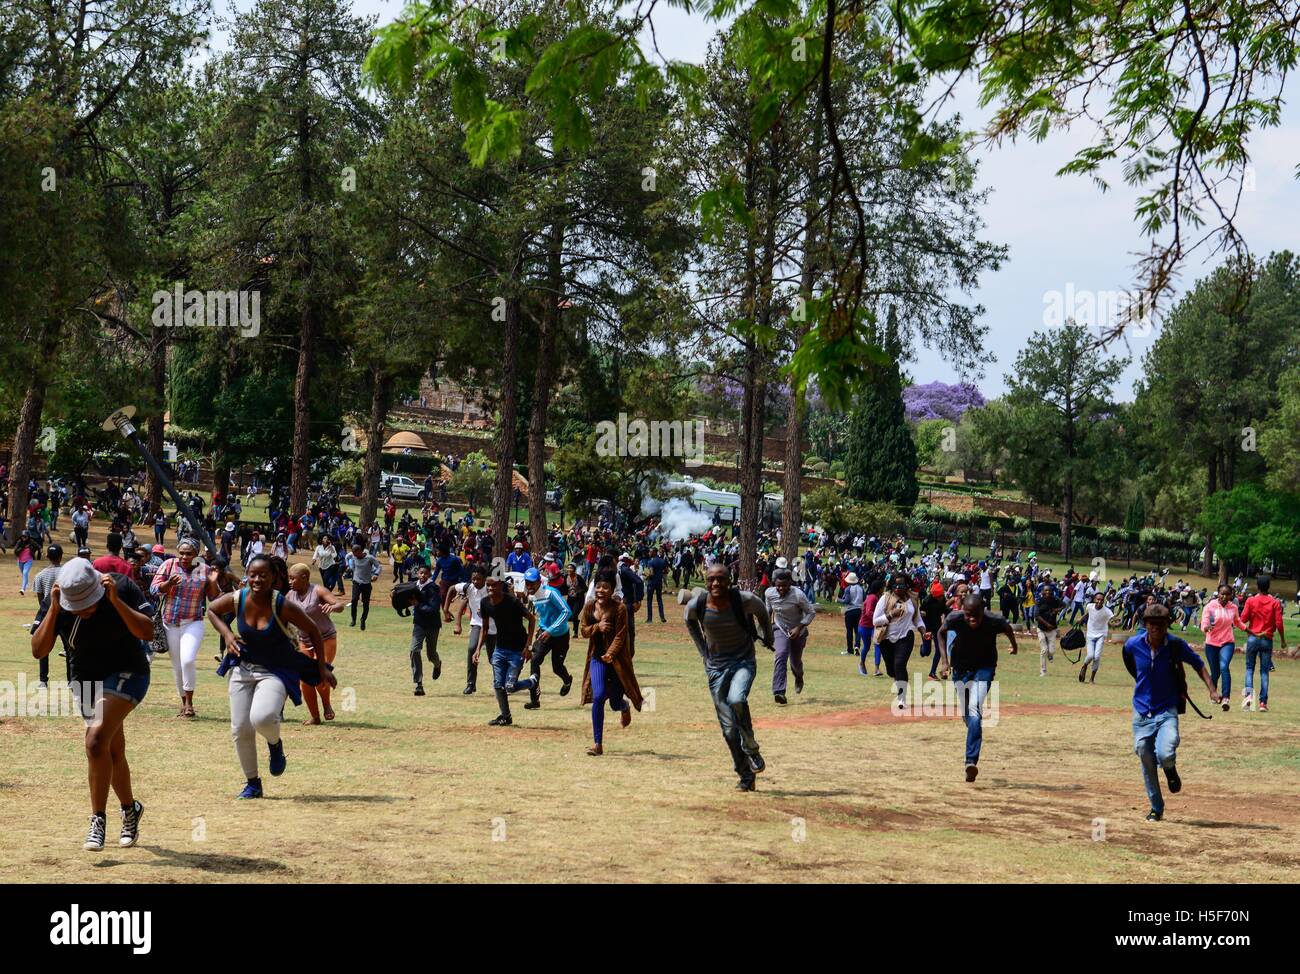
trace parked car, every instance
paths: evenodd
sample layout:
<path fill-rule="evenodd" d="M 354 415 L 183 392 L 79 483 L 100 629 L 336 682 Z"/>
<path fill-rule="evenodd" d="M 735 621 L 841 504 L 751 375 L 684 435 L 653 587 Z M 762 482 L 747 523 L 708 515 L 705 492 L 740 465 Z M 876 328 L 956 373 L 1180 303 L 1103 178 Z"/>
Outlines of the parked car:
<path fill-rule="evenodd" d="M 380 496 L 391 497 L 395 499 L 416 500 L 420 499 L 424 487 L 407 476 L 381 472 Z"/>

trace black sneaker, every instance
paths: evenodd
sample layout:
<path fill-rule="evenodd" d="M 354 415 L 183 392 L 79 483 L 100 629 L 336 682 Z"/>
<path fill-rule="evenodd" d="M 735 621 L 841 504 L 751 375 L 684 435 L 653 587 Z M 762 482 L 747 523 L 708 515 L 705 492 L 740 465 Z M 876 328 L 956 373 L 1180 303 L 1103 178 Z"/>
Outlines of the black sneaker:
<path fill-rule="evenodd" d="M 801 694 L 802 690 L 804 686 L 804 680 L 802 676 L 796 676 L 795 681 L 795 690 L 796 694 Z"/>
<path fill-rule="evenodd" d="M 539 678 L 534 678 L 533 684 L 529 691 L 529 701 L 524 705 L 525 709 L 533 710 L 541 708 L 540 695 L 540 683 Z"/>
<path fill-rule="evenodd" d="M 355 627 L 356 625 L 356 620 L 352 619 L 349 624 L 350 627 Z"/>
<path fill-rule="evenodd" d="M 417 684 L 414 690 L 414 696 L 424 696 L 425 692 L 422 685 Z"/>
<path fill-rule="evenodd" d="M 361 631 L 365 631 L 366 627 L 366 625 L 365 621 L 362 621 L 359 627 Z"/>
<path fill-rule="evenodd" d="M 476 691 L 476 687 L 471 684 L 466 686 L 462 692 L 463 695 L 473 695 Z"/>
<path fill-rule="evenodd" d="M 508 726 L 512 724 L 512 717 L 505 715 L 498 715 L 497 717 L 488 722 L 490 726 Z"/>
<path fill-rule="evenodd" d="M 440 657 L 436 657 L 433 663 L 432 679 L 436 681 L 439 679 L 442 669 L 442 663 Z"/>
<path fill-rule="evenodd" d="M 765 762 L 760 753 L 756 750 L 755 752 L 746 755 L 747 760 L 750 767 L 755 774 L 765 771 Z"/>
<path fill-rule="evenodd" d="M 774 700 L 776 704 L 781 705 L 786 705 L 787 701 L 785 694 L 781 693 L 775 693 L 774 696 Z"/>
<path fill-rule="evenodd" d="M 1181 789 L 1181 779 L 1175 767 L 1170 767 L 1165 769 L 1169 792 L 1177 794 Z"/>
<path fill-rule="evenodd" d="M 1163 817 L 1163 811 L 1158 811 L 1154 809 L 1151 809 L 1146 817 L 1146 821 L 1151 822 L 1156 822 L 1161 821 Z"/>
<path fill-rule="evenodd" d="M 105 843 L 106 823 L 105 816 L 93 814 L 90 820 L 90 825 L 83 848 L 87 851 L 102 851 Z"/>
<path fill-rule="evenodd" d="M 562 697 L 567 696 L 572 687 L 573 681 L 571 678 L 570 680 L 564 683 L 559 691 L 559 695 Z"/>
<path fill-rule="evenodd" d="M 751 779 L 743 779 L 739 780 L 736 786 L 736 790 L 748 792 L 756 790 L 756 784 L 754 779 L 750 778 Z"/>
<path fill-rule="evenodd" d="M 125 848 L 133 846 L 138 839 L 139 827 L 139 821 L 143 813 L 143 805 L 136 799 L 131 807 L 121 809 L 123 822 L 119 842 L 120 847 Z"/>
<path fill-rule="evenodd" d="M 967 764 L 965 768 L 965 780 L 968 782 L 974 782 L 978 774 L 978 767 L 974 764 Z"/>

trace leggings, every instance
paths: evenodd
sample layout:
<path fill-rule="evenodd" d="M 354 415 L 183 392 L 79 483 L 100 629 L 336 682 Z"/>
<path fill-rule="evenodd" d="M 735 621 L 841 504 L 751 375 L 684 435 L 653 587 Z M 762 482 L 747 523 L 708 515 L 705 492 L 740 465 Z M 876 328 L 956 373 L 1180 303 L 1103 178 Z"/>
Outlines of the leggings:
<path fill-rule="evenodd" d="M 195 620 L 174 625 L 163 623 L 163 630 L 166 637 L 168 652 L 172 664 L 178 696 L 196 689 L 196 670 L 197 660 L 206 627 L 202 620 Z"/>
<path fill-rule="evenodd" d="M 351 620 L 355 623 L 357 619 L 357 603 L 360 598 L 362 606 L 361 622 L 363 626 L 367 620 L 370 606 L 370 598 L 372 590 L 372 583 L 360 583 L 354 580 L 351 604 Z"/>
<path fill-rule="evenodd" d="M 330 687 L 327 681 L 315 686 L 305 683 L 300 683 L 300 688 L 308 710 L 314 721 L 319 721 L 318 698 L 326 713 L 332 713 L 330 698 Z M 322 638 L 326 663 L 333 664 L 337 651 L 337 633 Z M 300 651 L 312 658 L 316 658 L 313 647 L 309 644 L 300 644 Z"/>
<path fill-rule="evenodd" d="M 900 640 L 888 640 L 882 639 L 880 648 L 883 656 L 887 674 L 894 682 L 896 691 L 900 697 L 905 693 L 908 680 L 907 665 L 915 644 L 915 630 L 909 632 Z"/>
<path fill-rule="evenodd" d="M 592 722 L 594 743 L 599 744 L 603 743 L 604 704 L 608 700 L 610 709 L 621 713 L 632 705 L 624 698 L 621 683 L 612 665 L 606 664 L 598 657 L 593 657 L 590 662 L 589 672 L 592 694 Z"/>
<path fill-rule="evenodd" d="M 846 633 L 846 649 L 848 653 L 856 652 L 855 638 L 862 613 L 861 607 L 845 609 L 844 616 L 844 621 Z"/>
<path fill-rule="evenodd" d="M 860 624 L 857 628 L 857 634 L 859 645 L 860 668 L 865 669 L 867 655 L 872 643 L 874 626 L 870 625 L 864 626 Z M 875 667 L 879 667 L 881 660 L 881 651 L 878 643 L 875 647 Z"/>
<path fill-rule="evenodd" d="M 287 697 L 287 689 L 281 679 L 269 670 L 253 664 L 242 663 L 231 669 L 229 679 L 232 737 L 243 774 L 248 779 L 258 778 L 256 736 L 260 734 L 270 744 L 279 743 L 281 714 Z"/>

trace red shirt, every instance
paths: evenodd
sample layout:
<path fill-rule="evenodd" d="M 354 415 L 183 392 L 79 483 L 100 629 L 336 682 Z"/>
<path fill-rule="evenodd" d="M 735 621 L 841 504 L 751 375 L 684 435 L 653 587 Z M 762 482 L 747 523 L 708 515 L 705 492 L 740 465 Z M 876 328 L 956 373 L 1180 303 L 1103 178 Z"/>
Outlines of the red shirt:
<path fill-rule="evenodd" d="M 116 573 L 131 576 L 134 566 L 117 556 L 109 554 L 95 559 L 91 564 L 96 571 L 103 573 Z"/>
<path fill-rule="evenodd" d="M 1272 637 L 1275 631 L 1280 633 L 1283 629 L 1283 612 L 1281 603 L 1268 594 L 1259 593 L 1247 599 L 1240 617 L 1241 622 L 1247 625 L 1252 635 L 1268 638 Z"/>

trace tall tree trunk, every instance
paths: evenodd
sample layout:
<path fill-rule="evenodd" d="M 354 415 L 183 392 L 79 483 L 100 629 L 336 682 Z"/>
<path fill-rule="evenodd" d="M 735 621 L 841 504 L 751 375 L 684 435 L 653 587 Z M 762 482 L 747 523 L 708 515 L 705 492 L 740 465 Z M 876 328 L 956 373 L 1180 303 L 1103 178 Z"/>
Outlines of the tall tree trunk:
<path fill-rule="evenodd" d="M 363 465 L 363 487 L 360 502 L 360 523 L 364 529 L 377 520 L 377 507 L 383 440 L 386 420 L 391 403 L 392 378 L 376 367 L 372 372 L 372 399 L 367 431 L 367 439 Z"/>
<path fill-rule="evenodd" d="M 300 233 L 299 238 L 302 266 L 298 284 L 302 290 L 298 340 L 299 346 L 294 392 L 294 428 L 289 505 L 291 511 L 300 514 L 306 510 L 310 478 L 310 418 L 309 387 L 313 362 L 314 329 L 314 304 L 311 279 L 313 268 L 312 243 L 309 233 Z M 304 219 L 312 198 L 312 186 L 309 144 L 311 136 L 309 113 L 305 104 L 300 102 L 297 111 L 297 160 L 299 168 L 298 206 L 300 219 Z M 304 92 L 308 85 L 308 40 L 305 28 L 300 37 L 300 49 L 298 69 L 300 86 Z"/>
<path fill-rule="evenodd" d="M 313 365 L 313 330 L 310 312 L 305 308 L 300 318 L 298 358 L 294 389 L 294 423 L 289 507 L 292 512 L 301 513 L 306 510 L 309 487 L 310 465 L 310 406 L 308 401 L 310 376 Z"/>
<path fill-rule="evenodd" d="M 787 400 L 787 418 L 784 458 L 782 516 L 782 553 L 789 561 L 792 569 L 799 552 L 799 535 L 802 524 L 801 491 L 802 445 L 802 432 L 807 410 L 806 397 L 802 391 L 796 392 L 792 382 Z"/>
<path fill-rule="evenodd" d="M 798 535 L 802 525 L 802 438 L 807 409 L 806 393 L 790 382 L 787 400 L 787 419 L 783 471 L 782 532 L 782 552 L 792 567 L 800 552 Z M 803 246 L 799 295 L 804 302 L 811 302 L 818 272 L 819 242 L 819 227 L 817 217 L 820 201 L 821 180 L 820 175 L 823 134 L 820 103 L 816 112 L 804 212 Z M 797 326 L 795 345 L 796 349 L 808 331 L 806 322 Z"/>
<path fill-rule="evenodd" d="M 47 388 L 47 380 L 39 368 L 31 372 L 19 415 L 19 422 L 15 432 L 9 479 L 9 536 L 12 542 L 26 528 L 28 497 L 28 483 L 31 478 L 34 454 Z M 41 341 L 42 349 L 41 366 L 50 361 L 57 348 L 62 329 L 61 322 L 52 319 L 46 324 Z"/>
<path fill-rule="evenodd" d="M 150 376 L 151 390 L 156 406 L 147 422 L 147 437 L 149 450 L 159 463 L 163 461 L 166 401 L 166 380 L 167 328 L 153 328 L 154 339 L 150 348 Z M 161 506 L 163 490 L 161 482 L 150 469 L 146 473 L 145 492 L 146 502 L 150 510 Z"/>
<path fill-rule="evenodd" d="M 764 372 L 765 348 L 757 336 L 751 336 L 746 347 L 744 382 L 745 387 L 740 478 L 741 508 L 739 540 L 739 586 L 751 591 L 757 587 L 757 537 L 763 498 L 763 451 L 766 387 Z M 764 223 L 760 257 L 756 268 L 752 245 L 747 260 L 749 304 L 747 317 L 765 333 L 772 320 L 772 275 L 775 263 L 776 201 L 778 160 L 774 134 L 768 137 L 768 164 L 764 170 Z"/>
<path fill-rule="evenodd" d="M 529 527 L 534 556 L 546 549 L 547 529 L 544 464 L 549 402 L 554 375 L 554 357 L 564 298 L 562 254 L 565 228 L 559 220 L 551 228 L 548 250 L 547 285 L 540 325 L 538 360 L 534 376 L 533 409 L 530 419 L 528 442 Z"/>
<path fill-rule="evenodd" d="M 213 470 L 213 494 L 221 496 L 224 502 L 228 497 L 230 491 L 231 467 L 228 453 L 222 448 L 217 448 L 212 453 L 211 459 Z"/>
<path fill-rule="evenodd" d="M 1213 533 L 1207 532 L 1205 536 L 1205 548 L 1203 553 L 1201 574 L 1208 576 L 1213 572 Z M 1207 470 L 1207 497 L 1213 495 L 1217 490 L 1217 468 L 1213 457 L 1210 458 Z M 1226 579 L 1226 573 L 1221 570 L 1220 575 L 1220 584 Z"/>
<path fill-rule="evenodd" d="M 502 348 L 503 364 L 500 397 L 500 413 L 496 449 L 496 473 L 493 490 L 491 528 L 494 540 L 494 555 L 503 555 L 510 531 L 509 520 L 510 508 L 513 497 L 513 471 L 514 467 L 517 406 L 518 353 L 521 307 L 519 296 L 511 295 L 506 298 Z"/>

